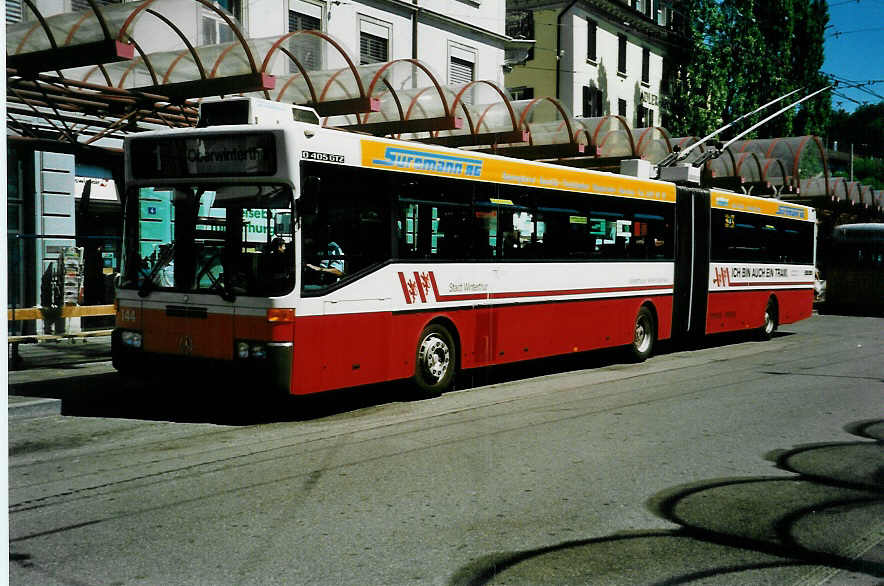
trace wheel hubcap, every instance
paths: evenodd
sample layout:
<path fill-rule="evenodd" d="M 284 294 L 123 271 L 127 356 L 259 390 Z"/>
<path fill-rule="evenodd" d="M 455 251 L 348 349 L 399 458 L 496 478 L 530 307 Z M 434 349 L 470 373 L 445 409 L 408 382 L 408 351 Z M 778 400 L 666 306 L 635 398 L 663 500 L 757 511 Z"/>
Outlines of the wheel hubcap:
<path fill-rule="evenodd" d="M 424 372 L 430 380 L 435 383 L 443 379 L 448 370 L 450 363 L 450 353 L 447 344 L 439 337 L 435 335 L 430 335 L 424 339 L 421 345 L 420 352 L 421 365 Z"/>
<path fill-rule="evenodd" d="M 635 326 L 634 345 L 637 350 L 642 353 L 646 351 L 650 343 L 649 329 L 648 325 L 644 319 L 639 319 Z"/>
<path fill-rule="evenodd" d="M 771 313 L 769 310 L 765 312 L 765 322 L 764 329 L 766 333 L 772 333 L 774 325 L 774 322 L 771 315 Z"/>

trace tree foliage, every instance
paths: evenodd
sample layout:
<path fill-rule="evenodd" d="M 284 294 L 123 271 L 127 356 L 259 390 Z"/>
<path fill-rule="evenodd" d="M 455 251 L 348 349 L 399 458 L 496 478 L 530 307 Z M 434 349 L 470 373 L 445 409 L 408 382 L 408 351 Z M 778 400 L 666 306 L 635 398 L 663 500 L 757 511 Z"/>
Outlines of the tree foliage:
<path fill-rule="evenodd" d="M 823 63 L 824 29 L 829 20 L 826 0 L 682 0 L 675 3 L 675 9 L 680 18 L 684 49 L 669 75 L 670 95 L 666 125 L 675 136 L 702 135 L 794 89 L 804 88 L 793 96 L 792 101 L 828 84 L 820 70 Z M 824 93 L 760 127 L 755 136 L 763 137 L 809 134 L 824 135 L 831 107 L 829 93 Z M 789 103 L 785 101 L 754 116 L 756 121 Z"/>
<path fill-rule="evenodd" d="M 722 124 L 723 105 L 727 95 L 726 74 L 723 57 L 718 50 L 724 27 L 723 17 L 716 0 L 683 0 L 677 4 L 678 25 L 684 38 L 681 54 L 677 56 L 668 77 L 669 90 L 668 113 L 665 119 L 666 126 L 674 136 L 704 135 Z"/>
<path fill-rule="evenodd" d="M 884 102 L 872 105 L 862 105 L 852 113 L 841 110 L 833 111 L 827 135 L 829 144 L 839 141 L 839 150 L 844 151 L 849 149 L 852 143 L 856 153 L 880 157 L 884 157 Z"/>

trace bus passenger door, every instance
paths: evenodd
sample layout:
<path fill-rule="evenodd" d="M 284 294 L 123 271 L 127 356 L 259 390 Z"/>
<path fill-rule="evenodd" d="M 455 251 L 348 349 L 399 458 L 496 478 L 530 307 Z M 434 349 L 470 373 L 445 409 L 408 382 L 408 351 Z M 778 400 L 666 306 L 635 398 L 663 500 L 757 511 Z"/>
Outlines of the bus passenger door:
<path fill-rule="evenodd" d="M 705 334 L 705 330 L 708 294 L 708 272 L 710 244 L 709 238 L 710 224 L 710 196 L 708 191 L 694 188 L 678 187 L 676 209 L 676 238 L 673 322 L 672 339 L 687 340 L 699 338 Z"/>

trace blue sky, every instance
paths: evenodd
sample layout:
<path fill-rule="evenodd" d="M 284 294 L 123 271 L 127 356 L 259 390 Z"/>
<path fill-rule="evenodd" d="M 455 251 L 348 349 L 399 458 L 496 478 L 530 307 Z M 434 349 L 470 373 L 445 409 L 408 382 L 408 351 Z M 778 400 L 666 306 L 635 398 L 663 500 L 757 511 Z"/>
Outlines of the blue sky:
<path fill-rule="evenodd" d="M 825 60 L 822 72 L 835 75 L 839 78 L 864 82 L 878 80 L 878 82 L 864 87 L 884 97 L 884 0 L 829 0 L 830 27 L 826 32 Z M 859 102 L 877 103 L 884 100 L 859 89 L 847 89 L 839 86 L 835 92 Z M 832 98 L 833 107 L 853 111 L 859 105 L 833 93 Z"/>

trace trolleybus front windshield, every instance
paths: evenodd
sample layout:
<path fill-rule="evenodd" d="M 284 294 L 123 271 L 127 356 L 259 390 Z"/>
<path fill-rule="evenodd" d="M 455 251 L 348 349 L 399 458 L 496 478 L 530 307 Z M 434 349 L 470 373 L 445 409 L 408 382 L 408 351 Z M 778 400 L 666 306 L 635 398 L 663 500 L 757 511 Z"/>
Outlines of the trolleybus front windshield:
<path fill-rule="evenodd" d="M 276 185 L 228 185 L 189 184 L 173 186 L 142 187 L 132 194 L 127 205 L 126 266 L 124 270 L 123 287 L 138 289 L 143 296 L 154 290 L 215 293 L 228 301 L 239 295 L 258 296 L 283 295 L 293 290 L 295 284 L 294 249 L 292 234 L 293 198 L 289 187 Z"/>

